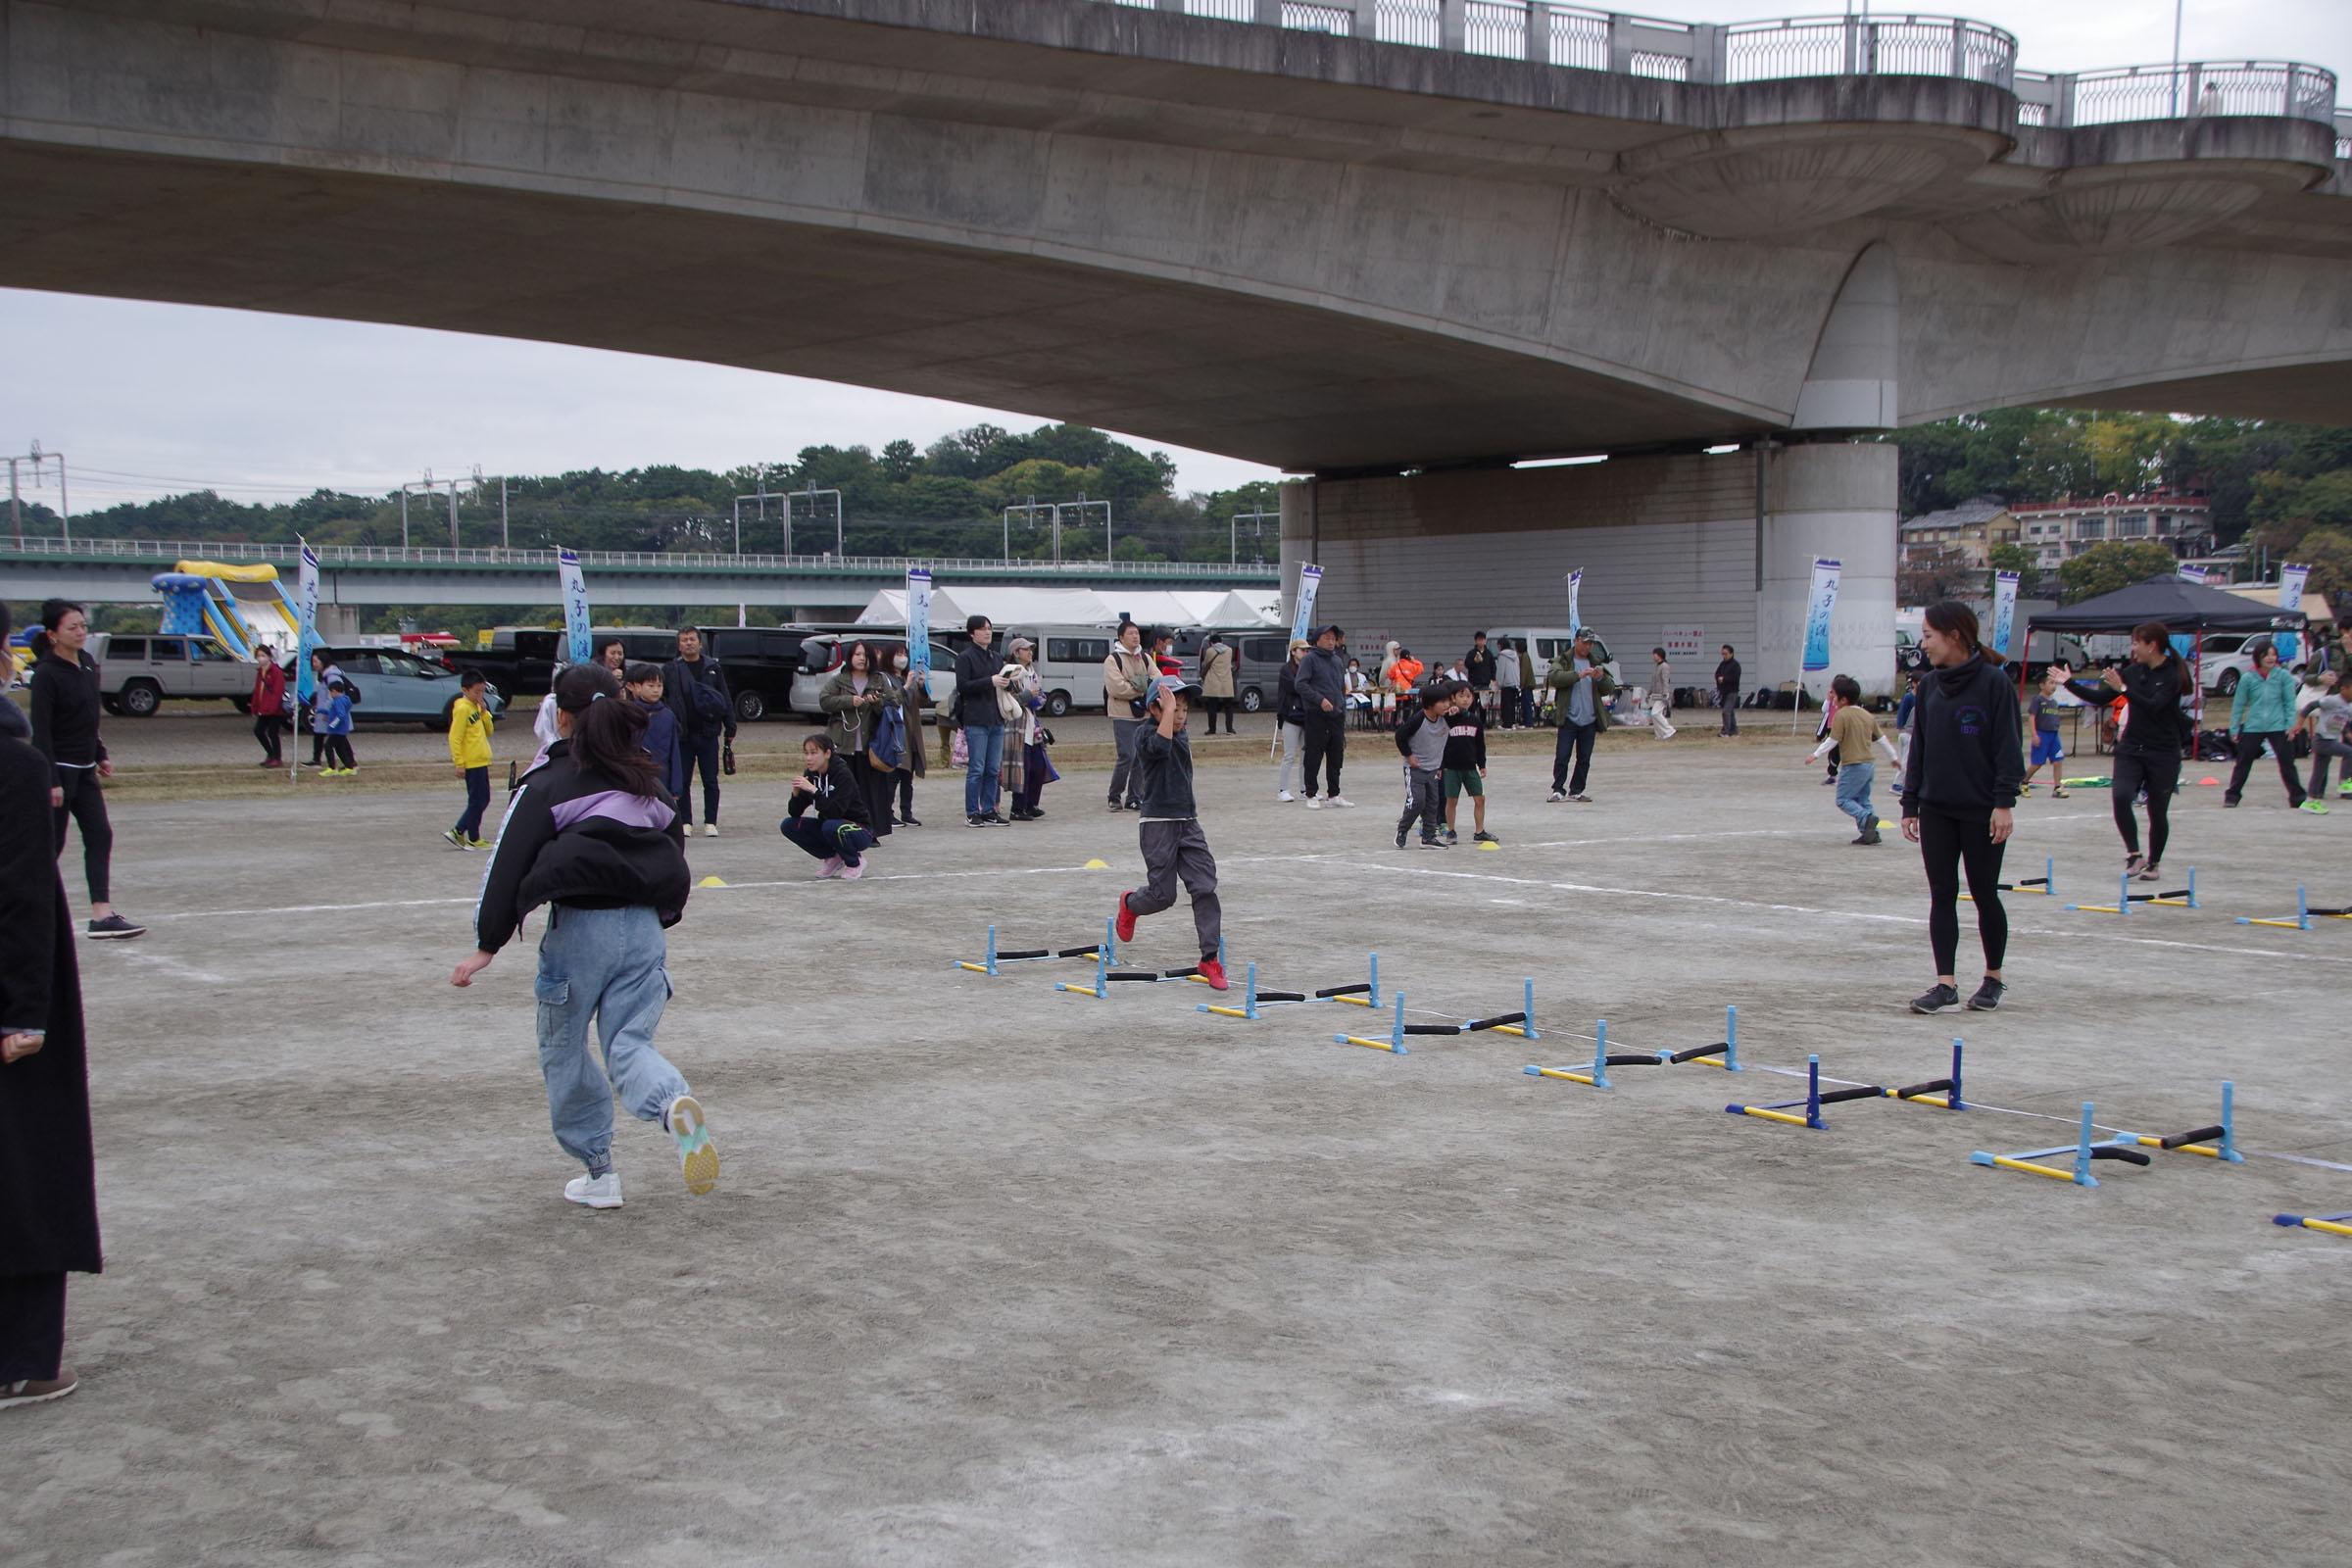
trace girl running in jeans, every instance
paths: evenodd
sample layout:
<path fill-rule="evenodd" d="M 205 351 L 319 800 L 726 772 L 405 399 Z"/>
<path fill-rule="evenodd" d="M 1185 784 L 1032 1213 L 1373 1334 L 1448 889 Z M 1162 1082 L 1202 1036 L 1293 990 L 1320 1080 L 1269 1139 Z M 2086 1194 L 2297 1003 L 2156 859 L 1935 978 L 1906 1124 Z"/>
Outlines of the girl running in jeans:
<path fill-rule="evenodd" d="M 457 964 L 451 983 L 467 987 L 539 904 L 550 906 L 536 980 L 539 1051 L 556 1141 L 586 1169 L 564 1188 L 564 1199 L 591 1208 L 618 1208 L 623 1200 L 611 1152 L 613 1091 L 639 1120 L 660 1121 L 675 1141 L 689 1192 L 707 1195 L 716 1183 L 719 1160 L 701 1108 L 681 1074 L 657 1051 L 653 1038 L 670 991 L 663 929 L 679 920 L 690 888 L 681 818 L 642 742 L 645 713 L 621 696 L 619 680 L 602 664 L 568 668 L 556 682 L 558 739 L 514 797 L 482 888 L 476 918 L 477 950 Z M 592 1014 L 605 1052 L 602 1071 L 588 1046 Z"/>
<path fill-rule="evenodd" d="M 2097 681 L 2074 679 L 2068 666 L 2056 665 L 2069 692 L 2097 708 L 2105 708 L 2120 691 L 2127 699 L 2126 720 L 2114 750 L 2111 802 L 2115 821 L 2126 850 L 2125 873 L 2149 881 L 2161 876 L 2160 863 L 2169 836 L 2169 804 L 2178 789 L 2183 752 L 2194 725 L 2185 704 L 2194 691 L 2189 665 L 2172 649 L 2168 625 L 2152 620 L 2132 629 L 2130 660 L 2120 668 L 2105 668 Z M 2146 855 L 2142 856 L 2133 801 L 2145 787 L 2148 829 Z"/>
<path fill-rule="evenodd" d="M 1957 897 L 1963 868 L 1976 908 L 1985 970 L 1984 981 L 1966 1004 L 1972 1011 L 1996 1009 L 2005 989 L 2001 976 L 2009 924 L 1996 886 L 2024 770 L 2018 699 L 1998 654 L 1982 646 L 1976 614 L 1964 606 L 1947 600 L 1926 610 L 1922 645 L 1932 667 L 1921 686 L 1914 740 L 1901 792 L 1904 837 L 1921 845 L 1931 896 L 1930 932 L 1936 972 L 1936 985 L 1909 1004 L 1913 1012 L 1932 1013 L 1956 1003 Z"/>

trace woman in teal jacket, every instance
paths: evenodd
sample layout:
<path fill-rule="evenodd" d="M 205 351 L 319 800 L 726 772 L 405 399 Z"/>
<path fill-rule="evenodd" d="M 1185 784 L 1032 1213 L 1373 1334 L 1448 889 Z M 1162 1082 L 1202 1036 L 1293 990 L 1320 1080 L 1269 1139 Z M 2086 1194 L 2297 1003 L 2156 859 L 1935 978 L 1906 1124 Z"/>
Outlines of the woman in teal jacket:
<path fill-rule="evenodd" d="M 2280 665 L 2275 644 L 2263 643 L 2254 651 L 2255 668 L 2239 680 L 2232 702 L 2230 730 L 2236 747 L 2235 764 L 2224 800 L 2225 807 L 2238 807 L 2245 782 L 2266 742 L 2270 743 L 2293 809 L 2304 804 L 2305 792 L 2296 770 L 2287 733 L 2294 726 L 2298 680 Z"/>

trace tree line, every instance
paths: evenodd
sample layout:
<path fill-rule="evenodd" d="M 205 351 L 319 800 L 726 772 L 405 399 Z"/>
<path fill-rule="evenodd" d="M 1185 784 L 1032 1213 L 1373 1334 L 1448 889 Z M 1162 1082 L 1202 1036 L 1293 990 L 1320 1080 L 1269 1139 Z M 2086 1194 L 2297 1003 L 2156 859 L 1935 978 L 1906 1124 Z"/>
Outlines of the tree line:
<path fill-rule="evenodd" d="M 1102 506 L 1062 512 L 1058 549 L 1070 560 L 1131 560 L 1271 562 L 1279 557 L 1279 530 L 1270 514 L 1279 509 L 1275 485 L 1266 481 L 1213 493 L 1175 494 L 1176 465 L 1164 452 L 1143 452 L 1084 425 L 1062 423 L 1019 434 L 986 423 L 946 435 L 924 450 L 899 439 L 876 452 L 865 446 L 808 446 L 792 461 L 746 465 L 723 471 L 668 466 L 507 478 L 504 538 L 514 547 L 661 553 L 732 552 L 740 510 L 745 553 L 779 553 L 790 492 L 838 491 L 842 552 L 853 555 L 976 558 L 1048 559 L 1057 547 L 1049 507 L 1054 503 L 1108 502 L 1108 539 Z M 290 543 L 299 535 L 316 544 L 392 546 L 402 541 L 400 493 L 364 497 L 324 489 L 293 503 L 242 503 L 204 490 L 77 514 L 74 529 L 85 536 Z M 459 542 L 471 549 L 502 543 L 500 484 L 460 488 Z M 795 554 L 824 554 L 836 549 L 835 501 L 818 497 L 789 503 Z M 450 542 L 447 495 L 410 497 L 408 541 L 423 548 Z M 24 531 L 55 534 L 59 520 L 49 508 L 25 505 Z"/>
<path fill-rule="evenodd" d="M 2288 559 L 2313 566 L 2311 586 L 2342 611 L 2352 608 L 2352 429 L 2273 421 L 2005 408 L 1915 427 L 1890 438 L 1900 446 L 1900 514 L 1906 518 L 1991 495 L 2010 505 L 2140 493 L 2159 488 L 2206 497 L 2218 543 L 2255 546 L 2243 570 Z M 2172 553 L 2161 545 L 2110 541 L 2065 562 L 2053 586 L 2069 602 L 2094 596 L 2172 567 Z M 2034 570 L 2032 555 L 2009 546 L 1991 564 L 1995 569 Z"/>

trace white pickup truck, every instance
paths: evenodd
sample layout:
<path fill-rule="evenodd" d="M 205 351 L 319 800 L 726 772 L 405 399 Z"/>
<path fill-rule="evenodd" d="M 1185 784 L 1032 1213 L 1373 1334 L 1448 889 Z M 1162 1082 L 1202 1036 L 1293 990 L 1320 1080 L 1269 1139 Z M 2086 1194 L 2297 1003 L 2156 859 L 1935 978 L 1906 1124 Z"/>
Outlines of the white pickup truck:
<path fill-rule="evenodd" d="M 92 636 L 87 651 L 100 663 L 102 700 L 109 711 L 127 716 L 154 716 L 165 699 L 248 699 L 259 667 L 255 662 L 237 658 L 211 636 L 171 634 L 101 634 Z"/>

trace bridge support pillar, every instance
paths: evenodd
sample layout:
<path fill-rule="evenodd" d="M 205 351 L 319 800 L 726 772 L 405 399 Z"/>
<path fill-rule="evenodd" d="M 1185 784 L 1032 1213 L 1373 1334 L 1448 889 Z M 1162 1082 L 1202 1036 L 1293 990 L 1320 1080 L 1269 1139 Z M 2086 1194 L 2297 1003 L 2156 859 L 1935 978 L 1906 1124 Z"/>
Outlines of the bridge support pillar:
<path fill-rule="evenodd" d="M 1467 648 L 1470 632 L 1556 637 L 1568 627 L 1567 572 L 1582 567 L 1581 615 L 1608 641 L 1631 681 L 1647 669 L 1652 646 L 1670 647 L 1678 685 L 1708 686 L 1721 644 L 1735 646 L 1749 691 L 1795 680 L 1813 560 L 1835 557 L 1844 568 L 1832 633 L 1833 672 L 1852 672 L 1868 692 L 1892 689 L 1897 451 L 1891 444 L 1829 440 L 1723 453 L 1635 457 L 1571 466 L 1312 480 L 1284 486 L 1282 545 L 1286 610 L 1294 607 L 1299 565 L 1312 559 L 1325 569 L 1314 619 L 1339 622 L 1369 671 L 1384 641 L 1397 639 L 1426 661 L 1448 662 Z"/>

